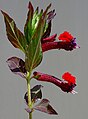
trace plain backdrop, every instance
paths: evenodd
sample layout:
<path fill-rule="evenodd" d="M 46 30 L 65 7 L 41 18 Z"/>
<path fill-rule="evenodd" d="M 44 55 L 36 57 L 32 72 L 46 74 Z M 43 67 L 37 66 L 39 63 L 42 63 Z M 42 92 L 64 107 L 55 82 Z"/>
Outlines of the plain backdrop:
<path fill-rule="evenodd" d="M 42 90 L 43 92 L 43 98 L 46 98 L 50 100 L 50 102 L 54 108 L 58 113 L 58 116 L 53 116 L 43 113 L 36 111 L 33 114 L 33 119 L 87 119 L 88 117 L 88 0 L 31 0 L 35 8 L 38 6 L 45 9 L 48 4 L 52 2 L 52 9 L 55 9 L 57 14 L 53 21 L 51 35 L 55 33 L 59 34 L 58 35 L 64 31 L 69 31 L 75 38 L 76 36 L 77 41 L 80 46 L 80 49 L 77 49 L 70 52 L 68 52 L 64 50 L 52 50 L 48 52 L 45 52 L 44 55 L 43 60 L 41 64 L 36 70 L 42 72 L 54 75 L 55 76 L 61 78 L 61 76 L 64 72 L 68 71 L 70 72 L 77 77 L 77 87 L 74 89 L 79 93 L 75 95 L 68 93 L 66 93 L 62 92 L 59 88 L 52 84 L 44 82 L 39 82 L 35 80 L 31 80 L 31 87 L 32 87 L 37 84 L 41 84 L 44 86 Z M 9 69 L 7 65 L 6 61 L 9 57 L 16 56 L 20 57 L 24 59 L 24 54 L 20 51 L 12 46 L 8 40 L 6 36 L 5 26 L 2 14 L 0 12 L 0 119 L 26 119 L 28 118 L 28 114 L 25 110 L 26 105 L 23 98 L 26 91 L 26 81 L 20 77 L 12 73 Z M 23 32 L 23 28 L 26 20 L 26 17 L 28 9 L 27 8 L 29 0 L 0 0 L 0 9 L 4 10 L 5 11 L 15 20 L 16 24 L 21 31 Z"/>

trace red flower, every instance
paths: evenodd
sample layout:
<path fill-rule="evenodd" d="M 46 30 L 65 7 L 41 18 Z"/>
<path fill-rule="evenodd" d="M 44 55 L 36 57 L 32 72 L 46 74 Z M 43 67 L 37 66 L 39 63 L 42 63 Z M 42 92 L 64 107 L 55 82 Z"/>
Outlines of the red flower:
<path fill-rule="evenodd" d="M 60 35 L 58 38 L 60 40 L 69 42 L 73 40 L 74 38 L 69 32 L 65 31 L 61 34 Z"/>
<path fill-rule="evenodd" d="M 64 33 L 60 34 L 60 36 L 58 37 L 60 41 L 55 41 L 56 39 L 57 34 L 55 34 L 49 37 L 43 38 L 41 40 L 42 46 L 42 50 L 43 52 L 54 49 L 63 49 L 67 51 L 72 51 L 73 49 L 80 48 L 77 44 L 76 42 L 76 38 L 73 37 L 69 32 L 65 31 Z"/>
<path fill-rule="evenodd" d="M 69 72 L 67 72 L 63 74 L 62 77 L 65 81 L 66 80 L 69 84 L 73 83 L 71 84 L 76 84 L 76 77 L 72 76 Z"/>
<path fill-rule="evenodd" d="M 64 81 L 58 78 L 51 75 L 46 74 L 39 72 L 34 72 L 33 74 L 33 78 L 37 79 L 39 81 L 43 81 L 52 83 L 61 88 L 61 90 L 68 93 L 69 92 L 75 94 L 76 92 L 74 90 L 75 85 L 76 86 L 75 82 L 76 84 L 75 77 L 73 77 L 68 71 L 67 74 L 65 72 L 62 77 L 63 78 L 67 81 Z"/>

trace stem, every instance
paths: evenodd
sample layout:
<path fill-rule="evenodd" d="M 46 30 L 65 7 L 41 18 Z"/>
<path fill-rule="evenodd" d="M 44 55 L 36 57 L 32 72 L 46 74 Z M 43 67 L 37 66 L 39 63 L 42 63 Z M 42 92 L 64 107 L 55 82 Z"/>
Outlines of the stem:
<path fill-rule="evenodd" d="M 31 98 L 30 85 L 30 81 L 27 81 L 28 94 L 28 106 L 31 107 Z"/>
<path fill-rule="evenodd" d="M 27 84 L 28 94 L 28 105 L 31 110 L 32 107 L 31 96 L 30 83 L 30 77 L 31 73 L 28 72 L 27 80 Z M 32 113 L 33 112 L 29 113 L 29 119 L 32 119 Z"/>
<path fill-rule="evenodd" d="M 29 115 L 29 119 L 32 119 L 32 111 Z"/>

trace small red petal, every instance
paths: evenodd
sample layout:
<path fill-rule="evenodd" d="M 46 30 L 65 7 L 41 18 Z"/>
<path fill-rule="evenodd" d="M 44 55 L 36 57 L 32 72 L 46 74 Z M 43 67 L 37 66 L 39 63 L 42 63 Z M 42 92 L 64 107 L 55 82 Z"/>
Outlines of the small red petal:
<path fill-rule="evenodd" d="M 64 41 L 68 41 L 69 42 L 74 38 L 69 32 L 65 31 L 63 33 L 59 35 L 58 39 Z"/>
<path fill-rule="evenodd" d="M 68 82 L 69 83 L 76 84 L 76 77 L 72 76 L 69 72 L 67 72 L 63 74 L 62 77 L 62 78 Z"/>

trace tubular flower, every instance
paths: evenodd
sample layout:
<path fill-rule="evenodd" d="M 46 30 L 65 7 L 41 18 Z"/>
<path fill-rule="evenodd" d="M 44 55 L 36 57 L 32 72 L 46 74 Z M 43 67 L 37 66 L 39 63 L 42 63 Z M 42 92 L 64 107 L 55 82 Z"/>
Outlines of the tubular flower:
<path fill-rule="evenodd" d="M 34 72 L 33 74 L 33 78 L 37 79 L 39 81 L 44 81 L 52 83 L 61 88 L 61 90 L 68 93 L 68 92 L 75 93 L 75 91 L 73 90 L 76 85 L 75 83 L 77 82 L 75 80 L 77 79 L 73 76 L 68 72 L 69 73 L 64 73 L 62 76 L 62 78 L 65 80 L 62 80 L 51 75 L 45 74 L 38 72 Z"/>
<path fill-rule="evenodd" d="M 42 50 L 43 52 L 54 49 L 63 49 L 69 51 L 74 50 L 72 49 L 81 48 L 77 45 L 76 41 L 76 37 L 75 39 L 69 32 L 65 31 L 64 33 L 60 34 L 59 38 L 58 36 L 59 41 L 55 41 L 56 39 L 56 34 L 50 37 L 43 39 L 42 39 L 41 43 L 42 41 Z"/>
<path fill-rule="evenodd" d="M 45 43 L 50 42 L 54 42 L 56 39 L 57 34 L 55 34 L 49 37 L 43 38 L 41 41 L 42 45 Z"/>

